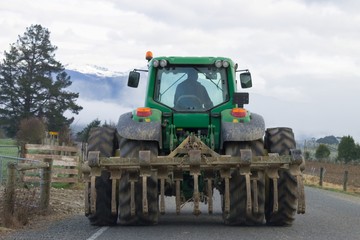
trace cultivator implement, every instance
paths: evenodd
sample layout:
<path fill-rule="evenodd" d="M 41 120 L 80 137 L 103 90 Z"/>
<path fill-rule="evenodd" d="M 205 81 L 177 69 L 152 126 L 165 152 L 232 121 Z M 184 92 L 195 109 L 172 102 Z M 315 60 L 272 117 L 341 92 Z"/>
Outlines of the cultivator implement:
<path fill-rule="evenodd" d="M 147 194 L 148 178 L 155 173 L 157 177 L 159 197 L 159 210 L 160 214 L 165 214 L 165 183 L 170 180 L 174 183 L 175 189 L 176 213 L 180 213 L 182 201 L 181 190 L 181 181 L 183 181 L 183 173 L 188 172 L 193 179 L 193 196 L 191 200 L 194 204 L 193 215 L 200 215 L 199 205 L 201 200 L 201 194 L 199 190 L 199 177 L 203 177 L 207 189 L 205 197 L 207 201 L 209 214 L 213 213 L 213 203 L 212 199 L 214 183 L 223 182 L 223 211 L 226 215 L 232 211 L 230 202 L 231 198 L 230 183 L 233 170 L 238 172 L 240 176 L 244 176 L 246 189 L 246 212 L 255 213 L 259 212 L 258 188 L 259 172 L 263 172 L 265 177 L 271 180 L 273 192 L 271 201 L 273 213 L 279 211 L 278 186 L 279 170 L 286 170 L 296 179 L 298 200 L 297 213 L 305 213 L 305 203 L 304 188 L 300 166 L 303 160 L 300 150 L 292 149 L 289 156 L 280 156 L 276 153 L 270 153 L 266 156 L 254 156 L 251 149 L 240 149 L 239 156 L 221 155 L 211 149 L 195 136 L 191 135 L 186 138 L 176 149 L 166 156 L 152 156 L 151 152 L 146 150 L 138 151 L 138 157 L 133 158 L 119 157 L 102 158 L 99 151 L 89 151 L 87 164 L 83 168 L 84 177 L 86 184 L 86 196 L 90 196 L 86 202 L 86 214 L 96 213 L 96 191 L 95 184 L 96 178 L 101 176 L 103 170 L 109 172 L 111 181 L 111 214 L 117 214 L 118 183 L 125 173 L 129 176 L 130 188 L 130 216 L 135 216 L 138 206 L 135 201 L 136 185 L 140 180 L 142 188 L 142 213 L 146 215 L 149 211 L 149 204 Z"/>

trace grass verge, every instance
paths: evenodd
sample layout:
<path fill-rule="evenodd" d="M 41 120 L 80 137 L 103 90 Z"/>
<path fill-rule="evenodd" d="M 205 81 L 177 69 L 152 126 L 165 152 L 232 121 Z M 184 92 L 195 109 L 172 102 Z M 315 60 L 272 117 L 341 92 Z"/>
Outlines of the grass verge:
<path fill-rule="evenodd" d="M 325 182 L 323 182 L 323 186 L 319 186 L 319 177 L 310 175 L 304 174 L 304 184 L 307 186 L 331 191 L 336 192 L 342 193 L 354 196 L 360 197 L 360 188 L 356 188 L 349 186 L 348 187 L 347 191 L 344 191 L 342 185 Z"/>

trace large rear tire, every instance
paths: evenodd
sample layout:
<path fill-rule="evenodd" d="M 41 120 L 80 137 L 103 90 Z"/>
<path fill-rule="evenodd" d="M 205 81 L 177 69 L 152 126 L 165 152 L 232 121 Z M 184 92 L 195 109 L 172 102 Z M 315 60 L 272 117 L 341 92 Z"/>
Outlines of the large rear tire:
<path fill-rule="evenodd" d="M 117 221 L 117 214 L 111 214 L 111 184 L 110 175 L 108 171 L 102 171 L 101 176 L 97 177 L 95 181 L 96 195 L 96 212 L 92 213 L 87 216 L 89 220 L 91 225 L 101 226 L 108 225 L 115 225 Z M 97 127 L 91 129 L 89 136 L 88 145 L 88 151 L 100 151 L 100 157 L 109 157 L 114 156 L 115 151 L 118 147 L 118 142 L 116 136 L 116 130 L 112 128 L 106 127 Z M 89 201 L 90 197 L 89 195 L 87 201 Z"/>
<path fill-rule="evenodd" d="M 264 173 L 260 171 L 252 174 L 257 174 L 258 179 L 257 181 L 258 209 L 256 212 L 253 204 L 251 213 L 247 213 L 246 208 L 247 198 L 246 183 L 245 176 L 241 175 L 238 170 L 232 170 L 231 174 L 230 183 L 230 212 L 227 214 L 223 213 L 223 219 L 225 224 L 230 225 L 259 225 L 264 223 L 265 215 L 265 182 Z M 247 142 L 228 142 L 225 147 L 225 154 L 235 156 L 240 156 L 240 149 L 251 149 L 253 154 L 257 156 L 263 156 L 265 152 L 264 151 L 264 145 L 261 139 L 257 141 Z M 254 201 L 254 189 L 251 183 L 251 192 L 252 204 Z M 223 200 L 223 207 L 224 205 L 224 197 Z"/>
<path fill-rule="evenodd" d="M 267 189 L 266 212 L 266 217 L 267 225 L 283 226 L 287 226 L 292 224 L 296 213 L 298 197 L 297 196 L 297 181 L 295 177 L 290 174 L 289 170 L 285 169 L 279 169 L 278 190 L 278 211 L 276 212 L 273 211 L 273 201 L 274 197 L 273 180 L 267 178 L 266 185 Z M 290 155 L 290 149 L 295 149 L 296 147 L 294 136 L 292 129 L 288 128 L 271 128 L 266 131 L 265 140 L 265 146 L 269 153 L 279 153 L 279 155 Z"/>
<path fill-rule="evenodd" d="M 135 214 L 131 216 L 131 190 L 130 175 L 127 171 L 121 177 L 119 185 L 119 214 L 118 216 L 120 225 L 154 225 L 158 223 L 158 194 L 157 177 L 156 172 L 152 172 L 151 175 L 147 179 L 147 190 L 148 210 L 148 214 L 143 214 L 142 191 L 142 181 L 139 172 L 135 173 L 136 177 L 135 188 Z M 120 157 L 138 157 L 140 150 L 150 150 L 152 155 L 157 156 L 158 154 L 158 147 L 156 142 L 143 141 L 139 141 L 120 138 Z"/>
<path fill-rule="evenodd" d="M 296 146 L 295 137 L 294 139 L 294 134 L 291 128 L 270 128 L 266 130 L 265 137 L 265 142 L 264 140 L 265 148 L 270 153 L 277 153 L 280 155 L 290 155 L 290 149 L 294 149 Z"/>

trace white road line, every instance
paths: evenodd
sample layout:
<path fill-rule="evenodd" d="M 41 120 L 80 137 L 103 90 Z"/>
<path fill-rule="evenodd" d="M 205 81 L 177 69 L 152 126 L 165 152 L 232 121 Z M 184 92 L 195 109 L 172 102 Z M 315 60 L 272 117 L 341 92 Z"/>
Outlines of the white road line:
<path fill-rule="evenodd" d="M 89 238 L 86 240 L 94 240 L 96 239 L 104 232 L 110 227 L 107 226 L 105 227 L 100 228 L 97 232 L 96 232 Z"/>

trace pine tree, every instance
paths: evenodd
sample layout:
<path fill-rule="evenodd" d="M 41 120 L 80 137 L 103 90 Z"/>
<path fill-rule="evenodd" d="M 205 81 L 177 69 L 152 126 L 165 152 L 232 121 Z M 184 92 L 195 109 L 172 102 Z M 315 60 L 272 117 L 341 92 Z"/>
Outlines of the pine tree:
<path fill-rule="evenodd" d="M 10 52 L 4 52 L 5 57 L 0 66 L 0 121 L 1 125 L 5 125 L 9 135 L 14 136 L 22 119 L 33 117 L 39 117 L 45 120 L 50 131 L 57 131 L 63 127 L 70 125 L 74 118 L 68 119 L 62 115 L 66 111 L 76 114 L 83 108 L 74 103 L 80 94 L 63 90 L 72 84 L 62 64 L 55 60 L 55 52 L 58 48 L 50 43 L 50 31 L 40 25 L 32 25 L 26 29 L 26 31 L 23 36 L 19 36 L 17 42 L 10 45 Z"/>
<path fill-rule="evenodd" d="M 352 160 L 355 160 L 357 157 L 357 148 L 354 139 L 350 136 L 344 136 L 346 137 L 342 137 L 338 147 L 338 160 L 345 161 L 346 164 Z"/>

